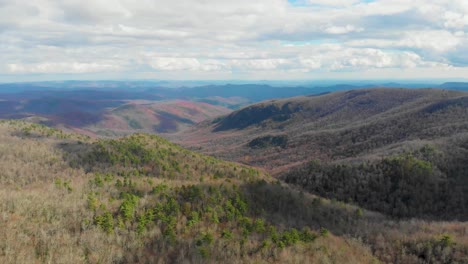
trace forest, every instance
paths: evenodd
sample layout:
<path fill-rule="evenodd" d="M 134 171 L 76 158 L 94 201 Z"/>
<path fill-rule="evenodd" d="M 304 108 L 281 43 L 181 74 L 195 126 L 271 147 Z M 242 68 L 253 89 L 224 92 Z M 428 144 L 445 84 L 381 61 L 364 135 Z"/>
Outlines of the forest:
<path fill-rule="evenodd" d="M 2 227 L 0 231 L 0 262 L 6 263 L 210 263 L 466 263 L 468 255 L 467 222 L 442 222 L 429 220 L 433 215 L 432 207 L 420 208 L 429 219 L 399 219 L 387 215 L 379 213 L 359 204 L 360 200 L 343 201 L 337 197 L 324 198 L 286 184 L 262 170 L 192 152 L 154 135 L 138 134 L 118 139 L 96 139 L 76 134 L 70 134 L 40 125 L 18 121 L 1 121 L 0 126 L 0 164 L 4 169 L 1 175 L 0 202 Z M 360 169 L 363 173 L 377 170 L 386 171 L 400 162 L 415 172 L 443 171 L 443 167 L 433 168 L 426 159 L 435 151 L 429 147 L 407 157 L 399 157 L 375 165 L 373 169 Z M 315 164 L 315 170 L 334 173 L 338 168 Z M 459 209 L 459 216 L 466 212 Z M 385 204 L 376 200 L 375 204 Z"/>

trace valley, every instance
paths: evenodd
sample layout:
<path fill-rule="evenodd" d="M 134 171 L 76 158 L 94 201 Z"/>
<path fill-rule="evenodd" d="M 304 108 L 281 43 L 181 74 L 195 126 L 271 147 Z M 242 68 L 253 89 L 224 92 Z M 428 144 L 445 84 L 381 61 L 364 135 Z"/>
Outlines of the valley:
<path fill-rule="evenodd" d="M 157 83 L 135 82 L 79 82 L 14 84 L 0 84 L 0 118 L 13 119 L 24 119 L 73 132 L 83 133 L 95 137 L 111 137 L 122 136 L 137 132 L 156 133 L 174 133 L 184 130 L 197 123 L 230 113 L 234 109 L 256 102 L 271 98 L 292 96 L 311 93 L 312 89 L 301 87 L 273 87 L 266 85 L 215 85 L 199 86 L 194 88 L 186 87 L 173 88 L 159 87 Z M 14 88 L 17 92 L 5 92 Z"/>

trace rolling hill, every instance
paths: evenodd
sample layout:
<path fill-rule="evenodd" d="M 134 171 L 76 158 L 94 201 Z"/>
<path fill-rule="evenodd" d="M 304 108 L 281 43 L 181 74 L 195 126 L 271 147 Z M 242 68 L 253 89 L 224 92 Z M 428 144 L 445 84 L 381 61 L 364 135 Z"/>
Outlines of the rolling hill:
<path fill-rule="evenodd" d="M 0 102 L 2 117 L 24 118 L 36 123 L 10 120 L 0 120 L 0 223 L 0 263 L 219 263 L 468 263 L 467 219 L 468 215 L 468 93 L 435 89 L 411 89 L 389 88 L 351 90 L 265 101 L 232 111 L 249 101 L 243 97 L 221 97 L 208 86 L 205 98 L 169 99 L 138 99 L 136 95 L 128 101 L 120 97 L 91 99 L 93 92 L 80 92 L 75 96 L 32 97 L 15 100 L 5 97 Z M 126 135 L 135 132 L 162 133 L 178 145 L 155 135 L 141 133 Z M 35 123 L 65 128 L 64 131 Z M 114 138 L 95 138 L 97 134 Z M 69 133 L 71 129 L 82 134 Z"/>
<path fill-rule="evenodd" d="M 344 90 L 369 88 L 379 86 L 393 85 L 402 86 L 396 83 L 376 84 L 335 85 L 322 87 L 316 86 L 280 86 L 276 87 L 263 84 L 239 84 L 207 85 L 191 87 L 161 87 L 162 84 L 171 85 L 166 82 L 136 81 L 125 82 L 111 81 L 65 81 L 63 82 L 48 82 L 0 84 L 0 118 L 15 119 L 26 119 L 47 125 L 92 136 L 112 137 L 125 135 L 136 132 L 161 133 L 177 133 L 201 121 L 211 119 L 221 115 L 228 114 L 230 110 L 236 110 L 250 104 L 264 100 L 284 98 L 301 95 L 320 94 Z M 439 86 L 450 89 L 466 90 L 466 83 L 445 83 Z M 229 124 L 223 123 L 219 129 L 228 128 Z M 275 118 L 284 118 L 291 113 L 285 112 L 285 116 Z M 423 84 L 414 86 L 419 87 Z"/>
<path fill-rule="evenodd" d="M 103 113 L 102 119 L 87 126 L 82 126 L 81 128 L 92 132 L 98 135 L 121 135 L 130 134 L 136 132 L 159 133 L 173 133 L 187 128 L 195 124 L 205 120 L 214 118 L 231 112 L 231 110 L 224 107 L 201 102 L 179 100 L 163 101 L 142 101 L 132 101 L 128 103 L 109 110 Z"/>
<path fill-rule="evenodd" d="M 401 89 L 383 88 L 381 89 L 365 89 L 267 101 L 249 106 L 209 122 L 205 122 L 173 139 L 186 146 L 200 149 L 204 152 L 226 158 L 241 161 L 248 158 L 249 163 L 267 168 L 274 173 L 288 168 L 291 160 L 300 163 L 314 159 L 326 161 L 354 158 L 371 154 L 385 153 L 385 147 L 407 141 L 417 141 L 432 140 L 467 132 L 468 121 L 466 115 L 468 104 L 468 93 L 434 89 Z M 277 146 L 268 142 L 274 137 L 288 143 L 282 146 Z M 265 142 L 265 144 L 255 144 L 255 142 Z"/>
<path fill-rule="evenodd" d="M 187 262 L 194 263 L 393 263 L 466 263 L 468 256 L 468 242 L 466 238 L 466 222 L 395 221 L 384 215 L 362 209 L 356 206 L 322 198 L 282 184 L 264 172 L 244 165 L 223 161 L 186 150 L 155 135 L 137 134 L 117 139 L 95 139 L 81 135 L 68 133 L 31 123 L 5 120 L 0 122 L 0 165 L 2 169 L 0 176 L 0 263 L 144 263 L 148 262 L 175 263 Z"/>
<path fill-rule="evenodd" d="M 266 85 L 209 85 L 194 87 L 166 88 L 157 86 L 151 82 L 57 82 L 0 84 L 0 118 L 37 120 L 43 124 L 90 135 L 107 137 L 120 136 L 137 132 L 160 133 L 173 133 L 178 132 L 198 122 L 226 114 L 233 110 L 248 104 L 266 99 L 286 97 L 312 93 L 312 89 L 301 87 L 273 87 Z"/>
<path fill-rule="evenodd" d="M 181 144 L 195 150 L 225 159 L 265 168 L 274 175 L 289 183 L 298 185 L 311 192 L 333 199 L 354 202 L 369 209 L 399 217 L 416 217 L 446 219 L 468 219 L 468 165 L 466 143 L 468 139 L 468 93 L 435 89 L 386 89 L 364 89 L 269 101 L 252 105 L 210 122 L 205 122 L 193 129 L 172 138 Z M 430 205 L 422 206 L 426 202 Z"/>

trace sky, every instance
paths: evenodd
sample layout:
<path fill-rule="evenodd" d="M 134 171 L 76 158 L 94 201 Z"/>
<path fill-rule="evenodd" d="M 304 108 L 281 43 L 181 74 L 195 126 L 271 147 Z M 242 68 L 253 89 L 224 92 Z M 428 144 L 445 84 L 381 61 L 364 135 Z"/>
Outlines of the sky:
<path fill-rule="evenodd" d="M 0 82 L 10 82 L 71 79 L 156 79 L 179 80 L 306 80 L 329 79 L 422 79 L 428 78 L 453 79 L 468 77 L 468 0 L 460 0 L 235 0 L 37 0 L 0 0 Z"/>

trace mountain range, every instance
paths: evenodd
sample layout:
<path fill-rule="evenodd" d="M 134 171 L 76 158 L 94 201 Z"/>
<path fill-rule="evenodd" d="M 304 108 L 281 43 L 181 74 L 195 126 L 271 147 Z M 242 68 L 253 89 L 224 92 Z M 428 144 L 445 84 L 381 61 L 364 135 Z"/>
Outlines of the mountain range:
<path fill-rule="evenodd" d="M 104 137 L 124 135 L 136 132 L 159 133 L 173 133 L 181 131 L 196 123 L 223 115 L 253 103 L 275 98 L 284 98 L 303 95 L 314 95 L 342 90 L 361 89 L 377 87 L 402 87 L 406 85 L 414 88 L 438 86 L 447 89 L 468 90 L 468 83 L 445 83 L 441 85 L 422 84 L 376 83 L 378 82 L 343 84 L 321 86 L 317 83 L 300 83 L 306 86 L 293 86 L 280 83 L 271 83 L 279 86 L 272 86 L 265 84 L 249 84 L 245 83 L 196 86 L 197 82 L 180 82 L 195 87 L 171 87 L 177 83 L 171 82 L 137 81 L 64 81 L 58 82 L 17 83 L 0 84 L 0 118 L 22 119 L 27 118 L 40 123 L 71 131 Z M 145 116 L 138 120 L 132 118 L 140 115 Z M 126 110 L 124 116 L 120 115 L 122 109 Z M 147 120 L 152 120 L 151 126 Z M 170 109 L 166 108 L 171 105 Z"/>
<path fill-rule="evenodd" d="M 468 95 L 463 84 L 444 84 L 446 88 L 409 88 L 364 86 L 302 87 L 272 87 L 264 85 L 220 85 L 178 89 L 153 87 L 154 83 L 88 82 L 66 82 L 65 84 L 43 83 L 0 95 L 0 147 L 0 263 L 306 263 L 468 263 Z"/>

